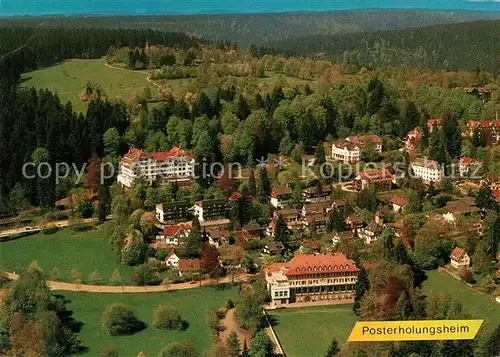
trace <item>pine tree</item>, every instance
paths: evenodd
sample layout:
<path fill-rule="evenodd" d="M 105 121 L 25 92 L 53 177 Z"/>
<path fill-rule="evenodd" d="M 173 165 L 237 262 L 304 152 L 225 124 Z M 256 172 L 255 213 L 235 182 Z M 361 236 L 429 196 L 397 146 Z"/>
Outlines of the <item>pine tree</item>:
<path fill-rule="evenodd" d="M 240 343 L 237 335 L 235 331 L 232 331 L 228 336 L 226 342 L 230 352 L 230 356 L 233 357 L 239 357 L 240 353 Z"/>
<path fill-rule="evenodd" d="M 263 165 L 260 170 L 259 177 L 259 198 L 260 202 L 264 203 L 268 203 L 269 201 L 270 196 L 271 192 L 271 186 L 267 170 Z"/>
<path fill-rule="evenodd" d="M 186 250 L 188 255 L 192 257 L 199 257 L 201 254 L 203 246 L 203 239 L 201 231 L 201 226 L 199 220 L 197 216 L 192 219 L 191 231 L 188 236 Z"/>
<path fill-rule="evenodd" d="M 246 338 L 243 345 L 242 354 L 241 352 L 241 357 L 250 357 L 249 351 L 248 348 Z"/>
<path fill-rule="evenodd" d="M 251 168 L 249 173 L 248 188 L 248 194 L 255 197 L 256 195 L 256 182 L 254 170 L 255 169 Z"/>
<path fill-rule="evenodd" d="M 274 237 L 276 241 L 286 242 L 288 240 L 289 232 L 287 225 L 285 221 L 281 215 L 279 215 L 275 225 L 274 236 Z"/>
<path fill-rule="evenodd" d="M 443 125 L 443 132 L 446 149 L 447 153 L 449 154 L 451 158 L 455 158 L 460 157 L 461 153 L 461 146 L 462 136 L 460 127 L 457 118 L 453 115 L 452 115 L 446 119 Z"/>
<path fill-rule="evenodd" d="M 338 343 L 334 337 L 333 340 L 331 342 L 325 355 L 325 357 L 333 357 L 337 355 L 340 351 L 340 349 L 338 345 Z"/>
<path fill-rule="evenodd" d="M 358 316 L 360 312 L 361 302 L 361 301 L 367 290 L 368 291 L 370 287 L 370 285 L 368 275 L 366 271 L 363 266 L 361 266 L 360 271 L 356 285 L 355 293 L 355 297 L 354 301 L 353 310 Z"/>
<path fill-rule="evenodd" d="M 403 291 L 399 297 L 397 303 L 396 308 L 394 312 L 394 319 L 399 321 L 404 320 L 408 320 L 412 317 L 413 311 L 413 304 L 409 295 L 407 291 Z"/>
<path fill-rule="evenodd" d="M 403 114 L 401 123 L 400 128 L 400 137 L 402 138 L 407 135 L 407 133 L 419 125 L 420 121 L 420 113 L 418 109 L 414 103 L 411 100 L 407 105 Z"/>
<path fill-rule="evenodd" d="M 315 155 L 315 164 L 319 166 L 320 166 L 326 163 L 326 159 L 324 147 L 322 142 L 319 142 L 317 146 L 316 152 Z"/>
<path fill-rule="evenodd" d="M 236 114 L 238 118 L 242 121 L 244 120 L 250 115 L 251 111 L 246 99 L 245 98 L 241 93 L 238 98 Z"/>

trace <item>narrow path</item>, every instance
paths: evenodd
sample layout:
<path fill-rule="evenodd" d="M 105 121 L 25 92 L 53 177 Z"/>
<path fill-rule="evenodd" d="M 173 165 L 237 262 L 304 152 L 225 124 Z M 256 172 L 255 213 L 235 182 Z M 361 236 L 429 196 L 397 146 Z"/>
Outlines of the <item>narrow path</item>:
<path fill-rule="evenodd" d="M 229 334 L 233 331 L 235 331 L 237 335 L 240 342 L 240 346 L 242 349 L 244 344 L 246 340 L 247 347 L 250 347 L 251 335 L 250 331 L 244 329 L 240 327 L 236 319 L 236 308 L 231 308 L 233 309 L 228 310 L 225 317 L 221 321 L 221 325 L 223 326 L 223 330 L 221 331 L 220 336 L 221 340 L 225 343 Z"/>
<path fill-rule="evenodd" d="M 31 233 L 38 232 L 46 228 L 49 228 L 54 226 L 58 228 L 65 228 L 72 225 L 73 223 L 68 220 L 62 220 L 60 221 L 49 222 L 43 225 L 40 225 L 24 227 L 14 228 L 0 231 L 0 237 L 9 237 L 7 236 L 23 233 Z M 87 218 L 77 222 L 74 224 L 86 223 L 92 223 L 97 222 L 97 218 Z"/>
<path fill-rule="evenodd" d="M 150 80 L 151 72 L 142 70 L 133 70 L 125 68 L 113 66 L 109 62 L 105 62 L 105 66 L 109 68 L 114 69 L 132 72 L 139 73 L 143 73 L 147 75 L 146 78 L 146 80 L 154 86 L 159 89 L 162 87 L 151 79 Z"/>
<path fill-rule="evenodd" d="M 58 290 L 82 292 L 109 293 L 138 293 L 161 292 L 179 290 L 183 290 L 195 288 L 202 286 L 212 286 L 217 284 L 213 279 L 207 279 L 200 281 L 183 283 L 152 286 L 119 286 L 97 285 L 89 285 L 46 280 L 47 284 L 51 290 Z M 18 280 L 21 275 L 5 271 L 0 271 L 0 275 L 4 276 L 12 280 Z M 240 274 L 234 278 L 234 282 L 247 282 L 252 275 L 247 274 Z M 219 279 L 218 283 L 223 284 L 231 283 L 233 277 L 229 276 Z"/>

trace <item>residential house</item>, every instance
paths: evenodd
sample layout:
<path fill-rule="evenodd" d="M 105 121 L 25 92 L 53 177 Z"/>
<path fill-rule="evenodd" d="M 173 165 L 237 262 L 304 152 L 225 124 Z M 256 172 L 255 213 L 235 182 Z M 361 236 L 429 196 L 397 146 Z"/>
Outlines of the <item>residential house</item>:
<path fill-rule="evenodd" d="M 441 118 L 433 118 L 435 119 L 431 119 L 427 120 L 427 125 L 429 133 L 432 133 L 433 129 L 436 128 L 442 128 L 444 124 L 444 120 Z"/>
<path fill-rule="evenodd" d="M 321 248 L 321 246 L 319 242 L 318 241 L 310 240 L 306 240 L 302 242 L 299 248 L 299 251 L 303 252 L 304 251 L 310 250 L 313 252 L 319 252 Z"/>
<path fill-rule="evenodd" d="M 304 217 L 313 214 L 319 214 L 326 215 L 327 212 L 330 208 L 330 204 L 327 202 L 320 202 L 318 203 L 309 203 L 304 204 L 302 208 L 301 215 Z"/>
<path fill-rule="evenodd" d="M 476 168 L 480 167 L 481 163 L 474 159 L 469 157 L 461 157 L 458 163 L 460 177 L 468 177 L 471 175 L 476 173 Z"/>
<path fill-rule="evenodd" d="M 240 233 L 242 238 L 248 241 L 256 239 L 260 239 L 262 235 L 265 228 L 261 227 L 259 224 L 254 222 L 255 223 L 249 223 L 243 226 Z"/>
<path fill-rule="evenodd" d="M 174 147 L 166 152 L 146 153 L 139 149 L 131 148 L 121 159 L 119 165 L 119 172 L 117 176 L 117 180 L 122 186 L 130 188 L 139 177 L 143 178 L 147 184 L 151 185 L 154 181 L 167 182 L 176 182 L 180 184 L 189 184 L 194 177 L 195 161 L 193 153 L 180 147 Z"/>
<path fill-rule="evenodd" d="M 207 237 L 210 245 L 215 246 L 213 247 L 219 248 L 220 246 L 229 242 L 229 232 L 227 229 L 218 227 L 216 228 L 209 228 L 206 232 Z"/>
<path fill-rule="evenodd" d="M 407 203 L 407 199 L 405 197 L 401 196 L 395 196 L 391 198 L 391 200 L 392 208 L 395 213 L 401 213 L 404 209 L 405 208 Z"/>
<path fill-rule="evenodd" d="M 164 246 L 174 245 L 172 246 L 184 245 L 187 243 L 187 239 L 191 230 L 191 226 L 187 224 L 179 224 L 173 225 L 165 226 L 160 234 L 156 236 L 156 246 L 161 246 L 166 245 Z"/>
<path fill-rule="evenodd" d="M 331 199 L 332 191 L 332 187 L 329 185 L 325 185 L 321 187 L 321 192 L 317 192 L 317 187 L 311 187 L 307 188 L 304 190 L 302 192 L 303 199 L 307 202 L 312 202 L 327 201 Z"/>
<path fill-rule="evenodd" d="M 327 209 L 327 213 L 333 210 L 340 209 L 341 209 L 345 208 L 346 204 L 346 201 L 344 200 L 334 200 L 330 202 L 330 207 L 331 208 Z"/>
<path fill-rule="evenodd" d="M 277 241 L 272 243 L 266 244 L 262 250 L 262 254 L 267 255 L 274 255 L 282 253 L 285 249 L 285 247 L 283 243 L 279 241 Z"/>
<path fill-rule="evenodd" d="M 377 241 L 381 234 L 384 228 L 383 223 L 383 218 L 381 212 L 376 212 L 375 219 L 371 221 L 368 225 L 358 230 L 358 236 L 364 240 L 367 245 Z"/>
<path fill-rule="evenodd" d="M 192 208 L 194 212 L 194 216 L 197 216 L 200 222 L 207 221 L 217 220 L 227 218 L 228 210 L 228 201 L 224 198 L 222 199 L 208 199 L 196 202 Z"/>
<path fill-rule="evenodd" d="M 345 163 L 350 164 L 356 163 L 360 161 L 363 148 L 368 144 L 372 144 L 375 150 L 380 153 L 382 152 L 382 142 L 381 138 L 376 135 L 363 135 L 359 136 L 352 136 L 348 137 L 343 140 L 334 142 L 332 145 L 332 158 L 335 160 L 341 161 Z"/>
<path fill-rule="evenodd" d="M 166 224 L 174 222 L 182 222 L 190 220 L 191 217 L 189 213 L 190 204 L 189 201 L 177 201 L 171 202 L 157 204 L 155 209 L 156 213 L 156 217 L 159 222 L 163 224 Z"/>
<path fill-rule="evenodd" d="M 406 135 L 406 136 L 404 140 L 405 147 L 405 151 L 409 153 L 411 155 L 416 154 L 419 150 L 421 141 L 422 141 L 423 136 L 423 132 L 420 128 L 416 128 L 412 130 Z"/>
<path fill-rule="evenodd" d="M 172 250 L 168 256 L 165 259 L 163 263 L 164 264 L 169 267 L 172 267 L 177 269 L 179 268 L 179 264 L 180 258 L 176 255 L 174 251 Z"/>
<path fill-rule="evenodd" d="M 274 187 L 271 192 L 271 197 L 270 201 L 273 206 L 277 209 L 281 209 L 287 206 L 291 203 L 292 199 L 292 190 L 290 187 L 284 186 L 280 186 L 282 187 Z"/>
<path fill-rule="evenodd" d="M 490 88 L 483 86 L 470 86 L 468 87 L 464 87 L 463 89 L 464 93 L 475 96 L 485 102 L 491 99 L 491 94 L 492 92 Z"/>
<path fill-rule="evenodd" d="M 389 190 L 393 187 L 391 186 L 396 183 L 396 177 L 387 169 L 375 169 L 373 170 L 369 170 L 363 171 L 358 173 L 353 182 L 353 184 L 357 190 L 362 190 L 367 189 L 373 185 L 379 190 Z"/>
<path fill-rule="evenodd" d="M 420 178 L 423 182 L 427 184 L 436 183 L 441 181 L 443 177 L 443 172 L 440 164 L 436 161 L 425 158 L 418 158 L 410 163 L 410 167 L 412 171 L 415 178 Z"/>
<path fill-rule="evenodd" d="M 201 272 L 201 263 L 200 259 L 196 258 L 194 259 L 180 259 L 178 263 L 178 265 L 179 275 L 182 276 L 186 274 L 195 274 Z"/>
<path fill-rule="evenodd" d="M 470 216 L 475 213 L 481 212 L 481 208 L 477 207 L 474 197 L 463 197 L 456 200 L 447 202 L 445 207 L 441 208 L 439 211 L 442 215 L 445 222 L 452 223 L 456 223 L 457 217 L 460 215 L 465 217 Z"/>
<path fill-rule="evenodd" d="M 354 230 L 358 230 L 362 228 L 366 225 L 366 223 L 361 217 L 354 215 L 353 215 L 345 218 L 345 223 L 348 229 L 354 231 Z"/>
<path fill-rule="evenodd" d="M 457 269 L 462 268 L 469 268 L 470 266 L 470 258 L 466 252 L 462 249 L 458 247 L 455 247 L 450 256 L 450 265 L 455 268 Z"/>
<path fill-rule="evenodd" d="M 483 134 L 487 145 L 493 145 L 500 142 L 500 120 L 491 120 L 487 121 L 470 121 L 468 122 L 464 131 L 464 135 L 467 137 L 472 137 L 476 129 L 480 130 Z"/>
<path fill-rule="evenodd" d="M 334 254 L 311 254 L 299 255 L 284 263 L 275 263 L 265 269 L 265 276 L 268 290 L 271 297 L 271 306 L 276 307 L 296 302 L 323 302 L 327 304 L 337 300 L 352 302 L 355 294 L 355 288 L 359 271 L 355 264 L 344 255 L 340 253 Z"/>
<path fill-rule="evenodd" d="M 310 232 L 316 234 L 322 234 L 327 233 L 328 219 L 324 214 L 309 214 L 303 217 L 304 227 Z"/>

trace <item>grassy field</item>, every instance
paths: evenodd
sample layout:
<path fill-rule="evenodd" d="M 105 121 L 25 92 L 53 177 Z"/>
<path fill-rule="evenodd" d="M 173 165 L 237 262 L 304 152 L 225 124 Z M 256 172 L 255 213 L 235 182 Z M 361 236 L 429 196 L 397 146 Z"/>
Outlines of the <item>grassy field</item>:
<path fill-rule="evenodd" d="M 23 85 L 27 87 L 34 87 L 38 89 L 46 88 L 53 92 L 57 92 L 62 102 L 72 101 L 73 109 L 78 112 L 85 112 L 87 107 L 87 103 L 80 100 L 80 94 L 84 88 L 85 84 L 89 81 L 100 84 L 108 98 L 118 97 L 125 100 L 134 97 L 135 93 L 143 95 L 144 88 L 149 87 L 153 96 L 157 94 L 156 87 L 146 80 L 147 74 L 143 71 L 134 72 L 106 67 L 103 59 L 96 60 L 70 60 L 54 66 L 27 73 L 23 75 Z"/>
<path fill-rule="evenodd" d="M 83 343 L 88 349 L 84 356 L 98 356 L 103 346 L 115 346 L 120 356 L 136 356 L 141 350 L 148 356 L 156 356 L 161 349 L 168 343 L 176 341 L 191 341 L 197 348 L 200 353 L 210 347 L 210 332 L 204 320 L 205 312 L 214 311 L 226 303 L 229 298 L 235 299 L 239 290 L 235 287 L 221 287 L 213 287 L 196 288 L 188 290 L 159 293 L 131 294 L 102 294 L 67 292 L 60 292 L 69 302 L 67 306 L 69 310 L 73 311 L 73 316 L 76 321 L 84 324 L 79 334 Z M 137 317 L 148 326 L 143 330 L 131 336 L 121 336 L 117 337 L 108 335 L 101 327 L 101 316 L 106 307 L 113 302 L 121 302 L 131 305 Z M 167 331 L 159 330 L 150 325 L 152 320 L 153 309 L 160 304 L 169 304 L 179 309 L 182 317 L 188 322 L 189 326 L 185 331 Z"/>
<path fill-rule="evenodd" d="M 274 325 L 274 329 L 287 357 L 324 356 L 331 341 L 334 337 L 342 344 L 346 341 L 356 321 L 356 316 L 352 310 L 352 304 L 344 305 L 322 306 L 302 308 L 294 308 L 271 311 L 270 314 L 271 320 Z"/>
<path fill-rule="evenodd" d="M 111 273 L 116 267 L 120 270 L 123 284 L 130 284 L 130 277 L 134 268 L 116 263 L 116 255 L 109 248 L 105 225 L 93 230 L 82 232 L 74 232 L 69 229 L 63 229 L 51 235 L 38 234 L 0 243 L 0 268 L 22 274 L 33 260 L 37 260 L 45 273 L 49 274 L 53 267 L 58 267 L 61 281 L 71 281 L 71 270 L 77 268 L 82 274 L 83 284 L 90 273 L 97 269 L 101 275 L 104 284 L 108 284 Z"/>
<path fill-rule="evenodd" d="M 463 283 L 457 280 L 448 274 L 435 271 L 431 271 L 426 273 L 429 278 L 424 284 L 423 291 L 428 295 L 438 295 L 446 292 L 456 298 L 460 299 L 465 309 L 471 318 L 476 318 L 485 319 L 484 324 L 494 328 L 500 320 L 500 304 L 496 303 L 494 297 L 483 294 L 477 291 Z"/>

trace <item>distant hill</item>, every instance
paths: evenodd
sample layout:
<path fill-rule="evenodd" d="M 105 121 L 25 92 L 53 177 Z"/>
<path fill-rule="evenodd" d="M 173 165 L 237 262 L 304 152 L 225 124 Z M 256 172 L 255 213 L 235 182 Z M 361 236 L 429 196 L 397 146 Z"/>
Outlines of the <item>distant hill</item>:
<path fill-rule="evenodd" d="M 152 29 L 173 32 L 182 32 L 192 36 L 213 40 L 228 40 L 244 46 L 266 42 L 284 40 L 303 36 L 341 34 L 421 27 L 442 24 L 481 20 L 486 19 L 500 19 L 500 12 L 490 12 L 406 10 L 354 10 L 350 11 L 312 12 L 262 14 L 214 15 L 131 16 L 95 17 L 83 17 L 71 16 L 67 17 L 15 18 L 8 18 L 0 19 L 0 26 L 14 24 L 18 25 L 37 26 L 43 21 L 45 27 L 80 27 Z"/>
<path fill-rule="evenodd" d="M 320 35 L 296 38 L 268 43 L 266 45 L 281 50 L 286 50 L 301 56 L 321 56 L 342 61 L 351 65 L 369 67 L 407 65 L 435 69 L 458 70 L 458 69 L 473 70 L 479 69 L 491 72 L 497 75 L 500 74 L 500 21 L 481 21 L 451 24 L 409 29 L 385 31 L 370 33 L 361 33 L 338 35 Z"/>

